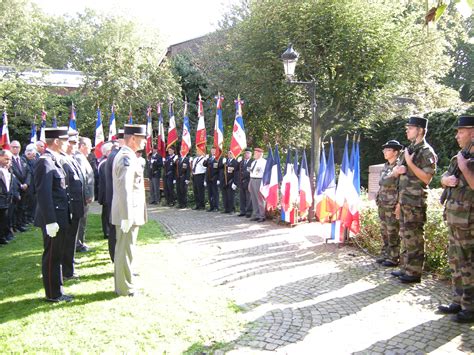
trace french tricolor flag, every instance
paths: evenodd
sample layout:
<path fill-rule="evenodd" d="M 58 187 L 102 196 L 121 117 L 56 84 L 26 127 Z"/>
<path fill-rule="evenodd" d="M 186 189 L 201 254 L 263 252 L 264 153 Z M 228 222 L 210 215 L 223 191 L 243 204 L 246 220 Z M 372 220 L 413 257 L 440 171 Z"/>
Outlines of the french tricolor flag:
<path fill-rule="evenodd" d="M 191 138 L 189 118 L 187 112 L 188 108 L 187 107 L 188 104 L 185 100 L 184 105 L 184 112 L 183 127 L 180 154 L 183 159 L 189 153 L 191 146 Z"/>
<path fill-rule="evenodd" d="M 46 122 L 47 114 L 43 109 L 41 113 L 41 117 L 40 134 L 40 140 L 44 142 L 45 142 L 45 134 Z"/>
<path fill-rule="evenodd" d="M 242 115 L 242 106 L 244 102 L 240 99 L 240 95 L 235 102 L 236 109 L 236 113 L 234 122 L 233 131 L 230 147 L 230 149 L 236 158 L 247 146 L 247 143 L 245 130 L 244 123 Z"/>
<path fill-rule="evenodd" d="M 279 185 L 282 180 L 279 152 L 278 151 L 278 144 L 275 147 L 275 152 L 273 156 L 272 163 L 270 182 L 268 190 L 268 195 L 266 201 L 266 210 L 274 210 L 278 207 L 279 201 Z"/>
<path fill-rule="evenodd" d="M 36 133 L 37 126 L 36 128 L 36 123 L 33 122 L 32 125 L 30 137 L 30 143 L 34 143 L 33 144 L 37 142 L 37 131 Z M 35 116 L 36 118 L 36 115 Z"/>
<path fill-rule="evenodd" d="M 109 130 L 108 137 L 109 141 L 111 141 L 116 138 L 117 134 L 116 124 L 115 113 L 115 109 L 114 105 L 112 105 L 111 110 L 111 115 L 109 121 Z"/>
<path fill-rule="evenodd" d="M 265 168 L 260 187 L 260 192 L 265 199 L 266 201 L 268 197 L 270 189 L 273 160 L 273 155 L 271 147 L 269 147 L 269 150 L 268 155 L 266 159 L 266 163 Z"/>
<path fill-rule="evenodd" d="M 224 129 L 223 125 L 222 104 L 224 97 L 219 94 L 216 98 L 217 105 L 216 110 L 216 114 L 214 130 L 214 144 L 213 146 L 216 150 L 216 154 L 215 158 L 217 159 L 221 156 L 223 149 L 223 129 Z"/>
<path fill-rule="evenodd" d="M 303 156 L 301 165 L 300 169 L 299 180 L 299 195 L 300 199 L 299 204 L 299 210 L 300 216 L 305 217 L 307 216 L 309 208 L 310 208 L 313 202 L 313 198 L 311 188 L 311 182 L 308 173 L 308 167 L 307 163 L 306 154 L 303 149 Z"/>
<path fill-rule="evenodd" d="M 151 106 L 148 106 L 147 111 L 147 117 L 146 136 L 146 140 L 147 138 L 146 145 L 146 155 L 150 154 L 152 152 L 153 144 L 153 138 L 152 119 L 152 111 Z"/>
<path fill-rule="evenodd" d="M 167 142 L 167 149 L 172 146 L 176 143 L 178 137 L 177 135 L 177 131 L 175 118 L 173 110 L 173 103 L 170 99 L 169 106 L 169 124 Z"/>
<path fill-rule="evenodd" d="M 101 117 L 101 112 L 99 108 L 97 110 L 97 117 L 95 133 L 95 148 L 94 153 L 97 159 L 100 159 L 102 156 L 102 150 L 101 148 L 105 141 L 104 134 Z"/>
<path fill-rule="evenodd" d="M 164 159 L 166 156 L 166 149 L 165 136 L 164 129 L 163 118 L 161 110 L 161 103 L 157 103 L 158 126 L 158 135 L 157 140 L 158 148 L 158 152 Z"/>
<path fill-rule="evenodd" d="M 75 108 L 73 103 L 72 102 L 71 109 L 71 114 L 69 123 L 69 127 L 68 132 L 75 131 L 77 131 L 76 116 Z"/>
<path fill-rule="evenodd" d="M 0 137 L 0 147 L 1 147 L 5 150 L 10 150 L 10 140 L 8 126 L 8 118 L 7 113 L 5 110 L 3 113 L 3 124 Z"/>
<path fill-rule="evenodd" d="M 196 134 L 196 146 L 201 152 L 205 153 L 206 151 L 206 140 L 207 142 L 206 133 L 205 122 L 204 117 L 203 102 L 201 98 L 201 94 L 199 94 L 198 99 L 198 124 Z"/>

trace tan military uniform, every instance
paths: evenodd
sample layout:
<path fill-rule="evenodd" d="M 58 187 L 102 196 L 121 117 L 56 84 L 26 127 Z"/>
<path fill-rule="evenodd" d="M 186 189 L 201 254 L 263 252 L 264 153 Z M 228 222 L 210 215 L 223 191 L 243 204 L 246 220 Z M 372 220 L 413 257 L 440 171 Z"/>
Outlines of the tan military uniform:
<path fill-rule="evenodd" d="M 400 257 L 401 271 L 405 272 L 408 276 L 420 277 L 422 272 L 424 260 L 424 225 L 426 221 L 427 195 L 428 186 L 418 179 L 411 169 L 407 168 L 406 174 L 400 175 L 399 180 L 400 225 L 401 251 Z M 411 147 L 414 153 L 413 158 L 413 163 L 419 168 L 430 175 L 434 175 L 436 171 L 437 156 L 431 146 L 424 139 L 423 141 Z"/>
<path fill-rule="evenodd" d="M 111 223 L 115 225 L 117 242 L 115 248 L 114 268 L 115 292 L 120 295 L 129 295 L 135 292 L 133 281 L 132 267 L 134 250 L 138 233 L 139 226 L 145 224 L 147 219 L 143 172 L 141 165 L 134 152 L 129 147 L 125 146 L 117 153 L 114 160 L 112 169 L 113 183 L 113 195 L 111 213 Z M 126 233 L 122 232 L 121 225 L 123 220 L 128 220 L 131 226 L 130 230 Z"/>
<path fill-rule="evenodd" d="M 453 156 L 447 171 L 443 176 L 452 176 L 457 169 L 459 172 L 459 181 L 456 187 L 449 188 L 445 208 L 445 217 L 448 225 L 449 237 L 449 247 L 448 251 L 449 263 L 452 274 L 453 303 L 460 305 L 463 310 L 474 311 L 474 213 L 474 192 L 470 187 L 462 173 L 457 168 L 457 159 Z M 468 166 L 470 170 L 474 170 L 474 162 L 469 162 Z"/>

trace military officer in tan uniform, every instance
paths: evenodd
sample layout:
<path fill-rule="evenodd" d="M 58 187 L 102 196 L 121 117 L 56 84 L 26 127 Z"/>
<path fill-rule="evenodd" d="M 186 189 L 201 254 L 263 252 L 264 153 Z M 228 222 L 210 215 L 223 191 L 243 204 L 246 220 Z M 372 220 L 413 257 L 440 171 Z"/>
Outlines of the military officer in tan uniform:
<path fill-rule="evenodd" d="M 445 217 L 448 225 L 449 241 L 449 247 L 448 252 L 450 268 L 452 273 L 452 303 L 448 305 L 440 305 L 438 309 L 440 313 L 449 314 L 454 314 L 453 320 L 460 323 L 474 323 L 474 317 L 474 187 L 474 149 L 473 145 L 474 139 L 474 115 L 463 115 L 458 120 L 456 139 L 462 150 L 452 158 L 447 171 L 443 174 L 441 182 L 446 191 Z"/>
<path fill-rule="evenodd" d="M 145 148 L 146 140 L 146 129 L 145 125 L 125 125 L 124 132 L 124 145 L 120 150 L 115 157 L 112 168 L 113 194 L 111 214 L 111 221 L 116 229 L 116 241 L 114 263 L 114 269 L 115 291 L 118 295 L 125 296 L 133 296 L 137 293 L 133 280 L 133 274 L 132 269 L 134 252 L 139 226 L 145 224 L 147 219 L 145 197 L 143 170 L 135 153 L 137 151 Z"/>

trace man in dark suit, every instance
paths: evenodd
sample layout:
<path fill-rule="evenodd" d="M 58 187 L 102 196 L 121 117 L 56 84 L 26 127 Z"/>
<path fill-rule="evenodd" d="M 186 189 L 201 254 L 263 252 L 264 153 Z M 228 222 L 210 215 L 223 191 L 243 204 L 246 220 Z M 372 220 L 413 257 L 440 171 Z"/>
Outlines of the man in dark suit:
<path fill-rule="evenodd" d="M 191 168 L 188 156 L 184 157 L 179 157 L 177 164 L 177 188 L 178 208 L 187 208 L 187 202 L 188 186 L 190 182 L 190 176 Z"/>
<path fill-rule="evenodd" d="M 85 204 L 84 184 L 85 178 L 79 165 L 73 156 L 77 148 L 78 137 L 77 132 L 69 132 L 68 146 L 65 153 L 61 153 L 60 162 L 66 174 L 66 181 L 68 188 L 68 192 L 70 212 L 71 219 L 64 243 L 64 251 L 62 259 L 62 268 L 63 280 L 68 280 L 76 277 L 74 263 L 77 234 L 79 222 L 85 213 Z"/>
<path fill-rule="evenodd" d="M 150 184 L 151 200 L 150 204 L 159 204 L 161 196 L 160 183 L 162 173 L 163 161 L 162 156 L 158 153 L 157 149 L 157 145 L 155 145 L 151 154 L 149 158 L 149 174 Z"/>
<path fill-rule="evenodd" d="M 29 175 L 31 179 L 29 186 L 26 192 L 26 199 L 25 203 L 26 207 L 26 219 L 27 223 L 33 223 L 35 214 L 36 202 L 36 194 L 34 188 L 34 179 L 33 174 L 35 165 L 37 161 L 37 152 L 35 144 L 31 143 L 26 146 L 25 151 L 25 160 Z"/>
<path fill-rule="evenodd" d="M 168 155 L 165 162 L 165 193 L 166 201 L 168 206 L 174 206 L 176 198 L 175 190 L 176 178 L 177 174 L 176 170 L 178 157 L 175 153 L 175 149 L 173 145 L 168 148 Z"/>
<path fill-rule="evenodd" d="M 219 195 L 218 186 L 220 183 L 219 179 L 218 160 L 216 157 L 216 149 L 211 147 L 211 156 L 202 164 L 207 168 L 206 173 L 206 178 L 205 183 L 207 186 L 209 202 L 210 206 L 207 212 L 218 211 L 219 209 Z"/>
<path fill-rule="evenodd" d="M 244 154 L 244 158 L 240 161 L 239 165 L 238 176 L 237 180 L 239 189 L 240 196 L 240 214 L 237 216 L 241 217 L 245 216 L 250 218 L 252 214 L 252 207 L 249 189 L 250 175 L 250 168 L 253 161 L 251 158 L 252 153 L 250 149 L 246 149 Z"/>
<path fill-rule="evenodd" d="M 13 226 L 15 230 L 22 232 L 26 231 L 27 222 L 26 219 L 26 200 L 27 202 L 26 194 L 30 184 L 31 184 L 31 176 L 25 160 L 20 156 L 21 147 L 20 143 L 16 140 L 11 142 L 10 146 L 13 157 L 12 158 L 12 171 L 16 178 L 20 184 L 20 198 L 15 204 Z"/>
<path fill-rule="evenodd" d="M 12 236 L 11 229 L 11 225 L 9 215 L 9 207 L 12 203 L 14 191 L 14 177 L 10 171 L 12 155 L 10 151 L 6 150 L 0 150 L 0 245 L 8 244 L 9 240 Z"/>
<path fill-rule="evenodd" d="M 105 202 L 108 206 L 112 206 L 112 202 L 113 196 L 114 191 L 112 181 L 112 173 L 113 163 L 116 155 L 123 145 L 124 143 L 124 133 L 123 129 L 119 129 L 117 137 L 117 141 L 114 144 L 105 164 L 105 180 L 108 182 L 105 187 L 106 193 L 105 198 Z M 108 215 L 109 227 L 108 244 L 109 254 L 113 263 L 114 260 L 116 240 L 116 231 L 115 227 L 111 222 L 110 214 L 111 210 L 108 210 L 109 216 Z"/>
<path fill-rule="evenodd" d="M 66 151 L 68 135 L 68 127 L 45 128 L 45 135 L 48 148 L 37 162 L 34 173 L 37 196 L 37 206 L 35 220 L 35 226 L 40 227 L 43 235 L 44 249 L 42 260 L 42 275 L 46 296 L 46 300 L 52 302 L 71 301 L 73 297 L 63 293 L 63 281 L 61 267 L 61 262 L 64 245 L 70 222 L 66 180 L 66 174 L 60 163 L 61 154 Z"/>
<path fill-rule="evenodd" d="M 110 231 L 109 219 L 110 215 L 110 205 L 107 205 L 106 196 L 106 190 L 107 182 L 105 173 L 106 169 L 106 164 L 108 157 L 110 154 L 113 146 L 112 142 L 107 142 L 101 146 L 102 153 L 102 157 L 99 163 L 98 168 L 98 202 L 102 207 L 101 219 L 102 223 L 102 228 L 104 236 L 104 239 L 108 239 Z"/>
<path fill-rule="evenodd" d="M 228 152 L 228 157 L 221 160 L 222 164 L 221 175 L 220 179 L 222 188 L 224 208 L 224 213 L 233 213 L 235 210 L 235 191 L 237 187 L 237 182 L 235 178 L 237 175 L 239 164 L 231 151 Z"/>

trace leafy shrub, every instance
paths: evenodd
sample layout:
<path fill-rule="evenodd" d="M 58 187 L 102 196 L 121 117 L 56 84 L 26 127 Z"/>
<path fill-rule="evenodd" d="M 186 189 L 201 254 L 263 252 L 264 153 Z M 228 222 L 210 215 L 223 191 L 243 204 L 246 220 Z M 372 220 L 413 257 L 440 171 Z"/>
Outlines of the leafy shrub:
<path fill-rule="evenodd" d="M 447 227 L 443 219 L 443 209 L 439 202 L 439 197 L 443 189 L 431 189 L 428 197 L 427 220 L 425 227 L 425 270 L 444 276 L 449 276 L 447 255 L 448 237 Z M 375 203 L 366 203 L 360 213 L 360 221 L 361 227 L 359 235 L 357 237 L 357 244 L 371 254 L 375 255 L 379 255 L 382 245 L 382 241 L 380 231 L 380 221 Z"/>

